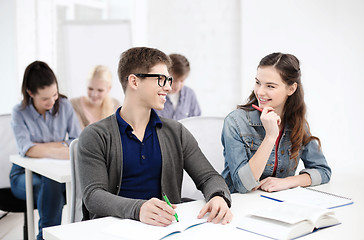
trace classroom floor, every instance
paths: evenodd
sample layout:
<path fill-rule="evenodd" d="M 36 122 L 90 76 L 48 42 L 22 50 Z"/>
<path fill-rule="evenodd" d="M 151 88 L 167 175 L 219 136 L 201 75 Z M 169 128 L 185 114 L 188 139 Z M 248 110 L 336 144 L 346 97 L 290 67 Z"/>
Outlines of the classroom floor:
<path fill-rule="evenodd" d="M 22 213 L 8 213 L 8 215 L 1 219 L 0 220 L 0 240 L 23 240 L 23 234 L 24 214 Z M 63 224 L 67 223 L 66 219 L 69 219 L 69 208 L 66 204 L 63 209 L 62 216 L 62 224 Z M 34 212 L 34 222 L 35 234 L 39 233 L 38 232 L 38 225 L 39 217 L 38 212 L 36 209 Z M 0 210 L 0 216 L 1 216 L 6 213 Z"/>
<path fill-rule="evenodd" d="M 23 238 L 23 232 L 24 214 L 22 213 L 8 213 L 7 215 L 0 220 L 0 239 L 3 240 L 22 240 Z M 1 211 L 0 211 L 0 216 L 1 216 L 6 213 Z"/>

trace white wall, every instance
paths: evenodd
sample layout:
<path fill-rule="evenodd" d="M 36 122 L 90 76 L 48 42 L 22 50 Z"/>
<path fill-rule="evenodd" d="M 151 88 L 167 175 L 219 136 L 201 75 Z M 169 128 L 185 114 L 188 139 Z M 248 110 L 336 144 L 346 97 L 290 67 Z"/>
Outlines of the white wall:
<path fill-rule="evenodd" d="M 0 27 L 1 31 L 0 50 L 0 69 L 1 71 L 0 84 L 2 87 L 0 89 L 0 114 L 7 113 L 11 112 L 12 106 L 9 104 L 5 104 L 8 102 L 14 102 L 17 100 L 16 95 L 20 90 L 15 83 L 16 79 L 16 32 L 15 15 L 16 5 L 14 1 L 8 0 L 4 0 L 0 5 Z"/>
<path fill-rule="evenodd" d="M 278 51 L 293 53 L 301 60 L 302 65 L 303 81 L 308 109 L 308 118 L 313 134 L 321 138 L 324 151 L 330 164 L 336 169 L 358 169 L 363 171 L 364 165 L 361 160 L 361 138 L 364 134 L 364 124 L 363 107 L 360 100 L 364 87 L 361 70 L 364 65 L 364 3 L 360 0 L 274 0 L 240 0 L 187 0 L 183 1 L 175 0 L 126 0 L 118 7 L 124 10 L 120 15 L 132 21 L 134 46 L 146 45 L 159 48 L 167 53 L 178 52 L 187 56 L 191 63 L 192 71 L 186 83 L 195 90 L 199 99 L 204 115 L 225 115 L 235 108 L 236 104 L 243 103 L 252 89 L 257 65 L 260 59 L 271 52 Z M 49 62 L 57 74 L 57 53 L 54 48 L 57 41 L 55 30 L 55 6 L 61 0 L 1 0 L 0 5 L 0 29 L 3 34 L 0 43 L 1 98 L 0 111 L 9 111 L 19 97 L 21 79 L 25 68 L 32 60 L 39 59 Z M 114 19 L 118 18 L 117 7 L 110 9 L 108 14 Z M 60 79 L 61 91 L 67 94 L 63 81 Z M 118 1 L 114 0 L 109 2 L 116 5 Z M 125 6 L 130 8 L 127 12 Z"/>
<path fill-rule="evenodd" d="M 149 4 L 148 11 L 148 40 L 149 46 L 158 48 L 168 54 L 173 53 L 179 53 L 184 55 L 189 59 L 191 66 L 191 72 L 189 77 L 186 81 L 186 85 L 194 89 L 201 106 L 203 115 L 213 115 L 224 116 L 234 109 L 241 99 L 240 88 L 240 19 L 239 0 L 229 0 L 225 1 L 215 0 L 187 0 L 183 1 L 177 0 L 154 0 L 153 4 Z"/>
<path fill-rule="evenodd" d="M 56 59 L 54 16 L 53 1 L 37 0 L 2 0 L 0 3 L 0 27 L 1 35 L 0 48 L 1 52 L 0 63 L 0 72 L 2 72 L 0 94 L 1 98 L 0 109 L 0 114 L 6 113 L 10 113 L 13 106 L 21 100 L 20 90 L 24 71 L 27 65 L 33 61 L 39 59 L 48 63 L 55 72 L 57 71 L 56 66 Z"/>
<path fill-rule="evenodd" d="M 364 2 L 357 0 L 322 0 L 290 1 L 278 0 L 274 1 L 266 0 L 255 1 L 243 0 L 241 5 L 242 15 L 242 49 L 241 53 L 242 59 L 241 65 L 242 73 L 242 91 L 246 97 L 252 90 L 257 66 L 261 58 L 272 52 L 279 51 L 296 55 L 301 60 L 302 80 L 308 112 L 308 118 L 312 133 L 321 139 L 324 152 L 330 165 L 336 170 L 352 171 L 354 169 L 363 171 L 362 155 L 360 151 L 364 134 L 364 121 L 362 99 L 364 87 L 362 69 L 364 65 L 364 14 Z"/>
<path fill-rule="evenodd" d="M 87 78 L 91 69 L 97 65 L 104 65 L 108 67 L 112 74 L 112 88 L 109 95 L 115 98 L 122 102 L 124 97 L 121 85 L 118 79 L 117 70 L 120 53 L 132 47 L 131 40 L 130 21 L 112 20 L 107 21 L 98 21 L 94 22 L 86 21 L 74 21 L 64 22 L 62 27 L 63 39 L 63 48 L 61 60 L 64 66 L 63 77 L 63 83 L 67 88 L 66 94 L 68 98 L 72 98 L 86 95 L 87 84 Z M 113 36 L 111 37 L 105 37 L 106 36 Z"/>

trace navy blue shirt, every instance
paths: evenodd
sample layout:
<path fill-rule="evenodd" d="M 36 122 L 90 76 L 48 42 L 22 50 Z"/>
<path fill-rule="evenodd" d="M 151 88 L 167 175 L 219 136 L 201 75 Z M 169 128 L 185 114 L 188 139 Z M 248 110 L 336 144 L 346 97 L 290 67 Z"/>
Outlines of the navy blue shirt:
<path fill-rule="evenodd" d="M 161 127 L 162 123 L 155 111 L 152 108 L 149 122 L 146 128 L 143 141 L 141 141 L 132 133 L 133 131 L 132 127 L 125 121 L 121 117 L 119 113 L 121 108 L 120 106 L 116 113 L 121 138 L 123 153 L 123 171 L 121 187 L 119 195 L 124 197 L 136 199 L 149 199 L 153 197 L 161 198 L 161 174 L 162 160 L 160 147 L 156 131 L 156 126 Z"/>

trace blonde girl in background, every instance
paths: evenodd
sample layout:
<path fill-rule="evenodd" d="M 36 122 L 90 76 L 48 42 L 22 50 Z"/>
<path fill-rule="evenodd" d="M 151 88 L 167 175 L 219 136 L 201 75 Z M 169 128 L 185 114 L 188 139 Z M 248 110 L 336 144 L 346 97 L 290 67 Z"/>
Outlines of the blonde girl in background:
<path fill-rule="evenodd" d="M 77 98 L 71 99 L 72 105 L 79 119 L 82 129 L 90 124 L 98 121 L 114 113 L 121 103 L 116 99 L 109 96 L 110 91 L 112 86 L 112 76 L 110 70 L 106 66 L 100 65 L 96 65 L 90 72 L 88 79 L 87 92 L 87 96 L 82 96 Z"/>

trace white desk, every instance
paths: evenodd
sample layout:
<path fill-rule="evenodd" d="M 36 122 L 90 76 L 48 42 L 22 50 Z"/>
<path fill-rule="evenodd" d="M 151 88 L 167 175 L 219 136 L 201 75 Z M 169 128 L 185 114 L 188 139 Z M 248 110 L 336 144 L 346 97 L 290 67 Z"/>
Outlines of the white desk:
<path fill-rule="evenodd" d="M 338 208 L 335 211 L 336 215 L 342 223 L 342 224 L 313 233 L 299 239 L 362 239 L 364 235 L 363 219 L 364 209 L 364 178 L 359 175 L 347 174 L 341 174 L 339 175 L 334 175 L 330 183 L 316 187 L 318 189 L 353 198 L 354 204 Z M 216 225 L 216 229 L 203 230 L 203 225 L 198 227 L 199 230 L 190 230 L 167 239 L 240 239 L 245 237 L 245 239 L 269 239 L 264 237 L 234 228 L 240 218 L 248 212 L 254 210 L 274 204 L 274 201 L 260 197 L 260 190 L 246 194 L 232 194 L 233 201 L 231 209 L 234 215 L 233 221 L 229 224 L 224 226 L 220 224 Z M 104 232 L 105 228 L 121 219 L 111 217 L 107 217 L 99 219 L 76 223 L 46 228 L 44 229 L 43 236 L 46 240 L 63 240 L 82 239 L 95 240 L 104 239 L 113 240 L 120 239 Z M 180 218 L 197 216 L 204 204 L 203 200 L 192 202 L 179 204 L 176 210 Z"/>
<path fill-rule="evenodd" d="M 25 168 L 26 180 L 26 194 L 27 210 L 28 232 L 28 239 L 35 239 L 34 226 L 34 207 L 33 194 L 32 171 L 60 183 L 66 183 L 66 193 L 67 203 L 71 203 L 71 171 L 70 160 L 41 159 L 22 157 L 18 155 L 10 155 L 10 161 L 24 168 Z"/>

